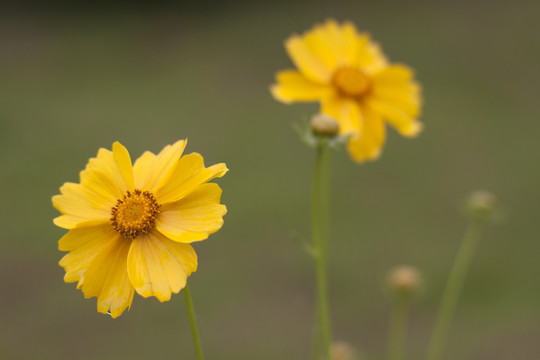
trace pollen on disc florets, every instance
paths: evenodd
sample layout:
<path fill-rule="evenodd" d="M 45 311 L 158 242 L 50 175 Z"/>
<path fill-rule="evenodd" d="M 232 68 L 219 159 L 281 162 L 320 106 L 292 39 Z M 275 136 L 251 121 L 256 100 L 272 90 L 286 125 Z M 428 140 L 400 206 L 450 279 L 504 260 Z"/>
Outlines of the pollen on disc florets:
<path fill-rule="evenodd" d="M 133 239 L 141 234 L 145 234 L 155 227 L 156 220 L 160 206 L 154 196 L 151 192 L 137 189 L 131 192 L 128 190 L 122 199 L 118 199 L 116 204 L 111 211 L 111 224 L 115 230 L 119 232 L 124 236 Z"/>

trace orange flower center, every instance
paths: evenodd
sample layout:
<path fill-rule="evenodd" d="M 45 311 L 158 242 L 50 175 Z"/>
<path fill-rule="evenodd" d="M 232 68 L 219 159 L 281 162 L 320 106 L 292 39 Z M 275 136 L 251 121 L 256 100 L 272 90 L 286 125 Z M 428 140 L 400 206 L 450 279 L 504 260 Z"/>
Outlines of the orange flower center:
<path fill-rule="evenodd" d="M 352 67 L 341 67 L 334 72 L 332 81 L 342 96 L 358 98 L 363 96 L 370 90 L 371 86 L 371 80 L 360 70 L 356 68 Z"/>
<path fill-rule="evenodd" d="M 133 239 L 139 235 L 146 233 L 155 227 L 156 218 L 159 213 L 159 205 L 151 192 L 136 189 L 132 192 L 128 191 L 122 199 L 118 199 L 116 205 L 112 208 L 110 221 L 113 228 L 124 236 Z"/>

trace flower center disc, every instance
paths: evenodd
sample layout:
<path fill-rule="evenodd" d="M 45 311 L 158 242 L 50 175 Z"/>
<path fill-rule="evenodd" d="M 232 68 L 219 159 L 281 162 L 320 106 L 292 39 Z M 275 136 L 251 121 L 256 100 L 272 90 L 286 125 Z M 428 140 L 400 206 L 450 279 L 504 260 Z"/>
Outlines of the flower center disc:
<path fill-rule="evenodd" d="M 356 68 L 350 67 L 343 67 L 336 70 L 333 76 L 333 83 L 338 89 L 342 95 L 349 97 L 360 97 L 367 93 L 371 86 L 371 82 L 369 78 L 360 70 Z"/>
<path fill-rule="evenodd" d="M 160 205 L 157 202 L 153 194 L 148 191 L 142 191 L 137 189 L 132 192 L 128 191 L 124 197 L 118 200 L 116 205 L 112 208 L 110 221 L 114 229 L 119 232 L 125 237 L 134 238 L 149 231 L 154 228 Z"/>

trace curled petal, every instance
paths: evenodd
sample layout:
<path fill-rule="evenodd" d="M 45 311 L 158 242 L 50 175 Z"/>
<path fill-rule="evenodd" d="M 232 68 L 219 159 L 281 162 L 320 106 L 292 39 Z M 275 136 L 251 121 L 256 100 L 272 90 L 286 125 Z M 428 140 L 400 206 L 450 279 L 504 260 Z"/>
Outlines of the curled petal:
<path fill-rule="evenodd" d="M 155 193 L 160 204 L 164 204 L 177 201 L 189 194 L 198 186 L 215 178 L 221 177 L 229 171 L 224 163 L 216 164 L 205 169 L 203 157 L 197 153 L 192 153 L 182 157 L 178 162 L 168 182 Z"/>
<path fill-rule="evenodd" d="M 222 217 L 226 214 L 227 210 L 225 206 L 220 204 L 221 190 L 217 184 L 201 184 L 192 192 L 187 196 L 176 202 L 165 205 L 160 214 L 156 226 L 157 230 L 169 238 L 176 241 L 188 243 L 205 239 L 211 234 L 220 229 L 223 224 Z"/>

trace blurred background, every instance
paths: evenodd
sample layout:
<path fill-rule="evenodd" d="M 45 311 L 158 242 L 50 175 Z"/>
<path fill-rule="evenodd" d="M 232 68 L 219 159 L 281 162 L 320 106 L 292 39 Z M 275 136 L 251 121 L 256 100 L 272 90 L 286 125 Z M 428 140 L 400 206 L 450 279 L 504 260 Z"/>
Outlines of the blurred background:
<path fill-rule="evenodd" d="M 276 71 L 293 67 L 282 45 L 290 34 L 299 33 L 328 18 L 353 21 L 360 30 L 369 31 L 391 60 L 413 66 L 424 89 L 423 134 L 415 140 L 404 139 L 391 130 L 381 160 L 358 167 L 343 150 L 334 155 L 332 186 L 332 240 L 330 260 L 330 297 L 335 338 L 351 343 L 368 359 L 381 359 L 385 347 L 390 303 L 383 284 L 387 270 L 400 263 L 418 266 L 425 280 L 424 292 L 414 305 L 410 323 L 409 359 L 422 359 L 448 272 L 467 223 L 460 211 L 462 200 L 473 190 L 486 189 L 496 194 L 505 211 L 504 220 L 486 229 L 468 278 L 448 342 L 446 359 L 537 359 L 540 353 L 540 277 L 538 232 L 540 96 L 539 1 L 334 1 L 206 1 L 189 5 L 160 2 L 149 5 L 112 6 L 104 1 L 76 7 L 70 2 L 13 1 L 4 5 L 0 20 L 0 177 L 2 239 L 0 243 L 0 359 L 193 359 L 194 355 L 183 295 L 175 295 L 167 304 L 136 296 L 131 310 L 115 320 L 96 312 L 96 298 L 86 300 L 74 284 L 64 284 L 57 241 L 66 231 L 52 225 L 57 214 L 50 201 L 65 181 L 78 182 L 78 173 L 100 148 L 121 140 L 135 160 L 144 150 L 157 151 L 181 138 L 189 138 L 187 152 L 202 152 L 207 165 L 225 161 L 231 171 L 219 181 L 228 210 L 223 229 L 195 247 L 199 257 L 199 269 L 190 279 L 207 359 L 307 359 L 310 353 L 314 287 L 312 263 L 296 239 L 309 236 L 309 197 L 314 153 L 301 144 L 292 124 L 308 119 L 319 107 L 315 104 L 284 105 L 273 100 L 268 90 Z"/>

